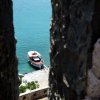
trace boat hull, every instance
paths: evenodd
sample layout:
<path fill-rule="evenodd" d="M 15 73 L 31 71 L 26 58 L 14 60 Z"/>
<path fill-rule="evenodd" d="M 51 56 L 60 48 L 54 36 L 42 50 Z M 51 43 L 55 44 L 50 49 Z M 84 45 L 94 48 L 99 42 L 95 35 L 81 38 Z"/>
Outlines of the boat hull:
<path fill-rule="evenodd" d="M 41 53 L 39 53 L 36 51 L 29 51 L 28 53 L 28 57 L 27 55 L 29 63 L 33 66 L 38 68 L 41 69 L 43 68 L 43 62 L 44 62 L 40 54 Z"/>
<path fill-rule="evenodd" d="M 33 63 L 29 60 L 28 62 L 32 65 L 31 66 L 41 69 L 43 68 L 43 64 L 37 64 Z"/>

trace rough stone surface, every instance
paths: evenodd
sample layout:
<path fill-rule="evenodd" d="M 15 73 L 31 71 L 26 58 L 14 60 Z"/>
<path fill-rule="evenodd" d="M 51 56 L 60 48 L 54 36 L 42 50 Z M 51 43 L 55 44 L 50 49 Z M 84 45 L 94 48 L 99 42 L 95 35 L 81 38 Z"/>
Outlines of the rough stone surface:
<path fill-rule="evenodd" d="M 0 0 L 0 100 L 18 100 L 18 78 L 17 65 L 16 52 L 15 54 L 16 50 L 16 41 L 14 37 L 14 34 L 13 19 L 12 2 L 11 0 Z"/>
<path fill-rule="evenodd" d="M 97 78 L 94 74 L 92 70 L 89 70 L 88 76 L 88 80 L 87 93 L 88 96 L 93 98 L 94 97 L 100 97 L 100 79 Z"/>
<path fill-rule="evenodd" d="M 88 74 L 87 85 L 87 95 L 89 99 L 90 97 L 90 100 L 99 100 L 100 98 L 100 39 L 98 39 L 94 46 L 93 55 L 93 60 L 92 58 L 93 62 L 93 67 L 92 68 L 88 70 Z"/>
<path fill-rule="evenodd" d="M 94 73 L 96 76 L 96 77 L 100 78 L 100 40 L 99 38 L 95 45 L 93 53 L 93 68 L 92 69 Z"/>
<path fill-rule="evenodd" d="M 87 76 L 88 68 L 92 68 L 92 55 L 93 45 L 100 36 L 100 0 L 51 0 L 52 8 L 52 15 L 50 33 L 50 40 L 51 44 L 50 46 L 51 50 L 50 55 L 50 62 L 51 66 L 50 73 L 49 81 L 50 81 L 49 85 L 50 85 L 49 99 L 52 100 L 79 100 L 83 99 L 86 94 L 85 93 L 86 87 L 87 87 L 86 83 L 87 81 L 88 83 L 90 79 L 93 81 L 91 78 L 87 80 Z M 13 23 L 12 8 L 12 4 L 11 0 L 0 0 L 0 100 L 17 100 L 18 98 L 18 85 L 17 68 L 16 51 L 14 34 Z M 99 100 L 98 95 L 94 95 L 93 98 L 89 98 L 92 96 L 87 93 L 90 97 L 86 97 L 86 99 Z M 96 78 L 100 75 L 96 74 L 95 75 L 95 79 L 97 82 Z M 93 73 L 90 74 L 94 77 Z M 97 69 L 94 70 L 97 71 Z"/>
<path fill-rule="evenodd" d="M 98 0 L 51 0 L 52 10 L 52 15 L 50 33 L 50 43 L 51 41 L 50 48 L 50 62 L 51 66 L 49 78 L 50 91 L 49 92 L 49 99 L 52 100 L 82 100 L 86 94 L 87 80 L 87 75 L 88 69 L 92 67 L 92 55 L 93 45 L 100 36 L 100 27 L 99 29 L 100 23 L 100 14 L 99 10 L 100 4 Z"/>

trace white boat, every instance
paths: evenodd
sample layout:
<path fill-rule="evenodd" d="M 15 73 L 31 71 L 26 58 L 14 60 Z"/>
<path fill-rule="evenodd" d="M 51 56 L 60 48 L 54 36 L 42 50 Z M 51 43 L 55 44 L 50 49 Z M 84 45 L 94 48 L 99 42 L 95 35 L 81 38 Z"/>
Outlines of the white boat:
<path fill-rule="evenodd" d="M 30 64 L 38 68 L 42 69 L 43 68 L 43 64 L 44 62 L 40 53 L 36 51 L 29 51 L 27 57 L 28 55 L 28 59 L 30 63 Z"/>

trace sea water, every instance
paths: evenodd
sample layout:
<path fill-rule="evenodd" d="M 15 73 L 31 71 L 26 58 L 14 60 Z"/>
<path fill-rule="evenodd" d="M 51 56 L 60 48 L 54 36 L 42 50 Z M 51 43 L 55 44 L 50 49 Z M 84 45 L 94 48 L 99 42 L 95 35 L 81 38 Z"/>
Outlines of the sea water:
<path fill-rule="evenodd" d="M 19 73 L 26 73 L 31 72 L 36 70 L 37 69 L 29 65 L 27 57 L 27 52 L 31 50 L 35 50 L 39 52 L 42 56 L 44 60 L 45 65 L 48 66 L 49 66 L 49 29 L 50 25 L 51 11 L 51 7 L 50 0 L 13 0 L 13 14 L 14 20 L 15 36 L 17 40 L 16 49 L 16 51 L 18 59 L 18 69 Z"/>

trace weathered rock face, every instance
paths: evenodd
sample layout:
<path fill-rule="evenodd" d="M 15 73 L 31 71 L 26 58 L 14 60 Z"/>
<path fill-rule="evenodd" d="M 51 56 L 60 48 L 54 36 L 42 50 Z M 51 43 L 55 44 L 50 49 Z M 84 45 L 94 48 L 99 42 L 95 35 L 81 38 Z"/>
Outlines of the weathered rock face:
<path fill-rule="evenodd" d="M 16 42 L 14 36 L 13 19 L 12 5 L 12 1 L 10 0 L 0 0 L 0 100 L 18 100 L 18 78 L 17 65 L 16 52 L 15 54 L 16 50 L 16 44 L 15 46 Z"/>
<path fill-rule="evenodd" d="M 100 80 L 100 39 L 98 39 L 94 47 L 93 56 L 93 65 L 92 69 L 97 78 L 99 78 Z"/>
<path fill-rule="evenodd" d="M 93 52 L 93 66 L 90 70 L 89 68 L 88 74 L 87 87 L 87 95 L 90 99 L 95 98 L 99 98 L 95 100 L 99 100 L 100 96 L 100 40 L 99 38 L 95 44 Z"/>
<path fill-rule="evenodd" d="M 94 13 L 99 11 L 96 10 L 98 8 L 97 4 L 100 6 L 100 3 L 95 0 L 51 0 L 52 8 L 52 15 L 50 33 L 50 43 L 51 41 L 50 50 L 50 62 L 51 66 L 49 78 L 50 92 L 49 90 L 50 100 L 60 100 L 58 99 L 65 100 L 82 100 L 86 94 L 87 80 L 87 72 L 90 67 L 91 69 L 92 63 L 92 52 L 94 41 L 95 43 L 97 39 L 100 35 L 100 29 L 99 27 L 100 23 L 97 22 L 97 19 L 99 22 L 100 18 L 100 12 L 98 15 Z M 94 24 L 96 24 L 96 28 L 95 26 Z"/>
<path fill-rule="evenodd" d="M 88 97 L 92 98 L 96 98 L 94 97 L 99 98 L 100 98 L 100 79 L 97 78 L 93 72 L 93 70 L 89 70 L 88 76 L 88 80 L 87 93 Z"/>

